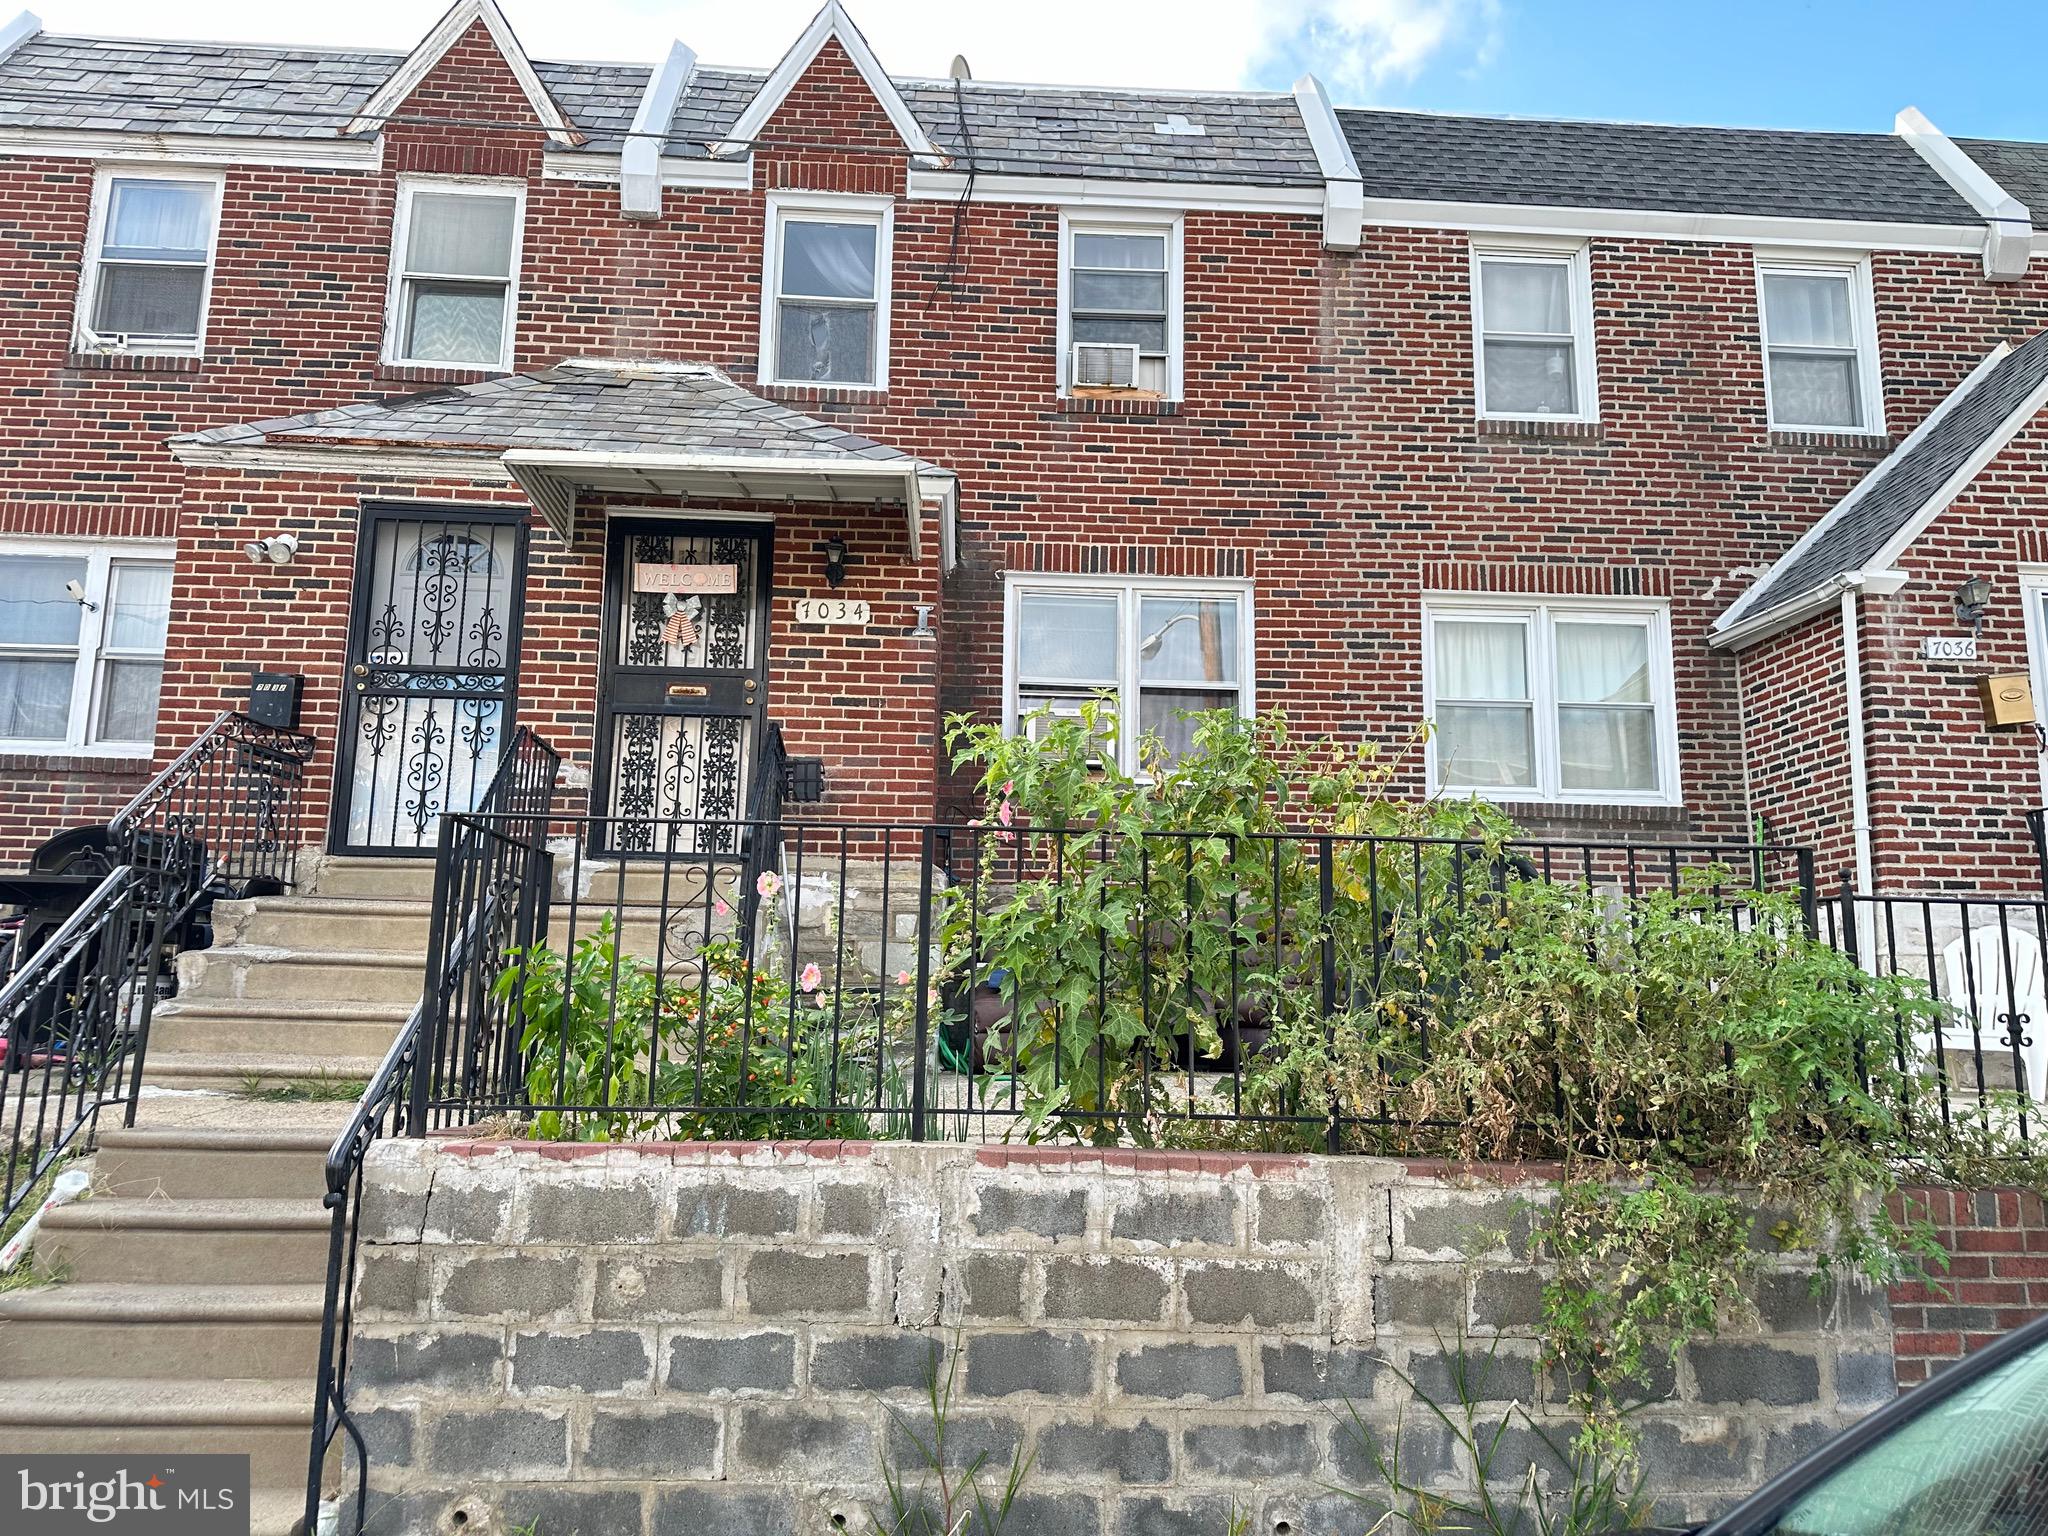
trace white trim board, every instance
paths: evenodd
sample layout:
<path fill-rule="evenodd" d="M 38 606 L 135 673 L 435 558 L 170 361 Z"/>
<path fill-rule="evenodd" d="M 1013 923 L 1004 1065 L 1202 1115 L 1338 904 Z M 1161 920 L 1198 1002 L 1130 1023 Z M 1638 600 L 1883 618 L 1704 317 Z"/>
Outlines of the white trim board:
<path fill-rule="evenodd" d="M 972 202 L 1114 209 L 1149 208 L 1174 211 L 1184 210 L 1315 213 L 1323 209 L 1324 189 L 1316 185 L 1269 187 L 1215 181 L 1129 181 L 1100 178 L 979 173 L 973 178 Z M 969 188 L 965 173 L 911 168 L 906 192 L 909 200 L 958 202 Z"/>
<path fill-rule="evenodd" d="M 828 41 L 837 39 L 911 153 L 934 163 L 945 163 L 946 158 L 936 147 L 838 0 L 828 0 L 760 87 L 713 153 L 721 156 L 750 155 L 755 140 Z"/>
<path fill-rule="evenodd" d="M 1535 233 L 1581 238 L 1648 239 L 1692 239 L 1745 244 L 1768 243 L 1857 251 L 1884 250 L 1977 254 L 1983 245 L 1980 225 L 1942 225 L 1651 210 L 1611 209 L 1367 197 L 1363 220 L 1368 226 L 1460 229 L 1508 234 Z"/>
<path fill-rule="evenodd" d="M 473 24 L 481 20 L 552 142 L 569 147 L 583 141 L 538 77 L 512 29 L 494 0 L 457 0 L 347 124 L 344 134 L 378 133 L 449 50 Z"/>
<path fill-rule="evenodd" d="M 267 165 L 319 170 L 379 171 L 383 162 L 382 140 L 333 140 L 190 134 L 152 134 L 111 131 L 0 127 L 0 156 L 15 155 L 189 165 Z"/>

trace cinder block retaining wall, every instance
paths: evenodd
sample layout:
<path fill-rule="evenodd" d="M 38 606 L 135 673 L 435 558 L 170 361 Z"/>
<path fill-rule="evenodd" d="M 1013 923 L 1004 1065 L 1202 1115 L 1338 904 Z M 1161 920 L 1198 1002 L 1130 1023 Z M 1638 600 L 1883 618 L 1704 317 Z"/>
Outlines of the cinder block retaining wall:
<path fill-rule="evenodd" d="M 1346 1431 L 1348 1401 L 1369 1424 L 1390 1431 L 1406 1394 L 1393 1365 L 1448 1402 L 1447 1340 L 1498 1341 L 1488 1391 L 1570 1431 L 1535 1356 L 1542 1272 L 1528 1260 L 1529 1208 L 1547 1189 L 1450 1178 L 1379 1160 L 853 1144 L 554 1148 L 442 1141 L 380 1143 L 369 1157 L 352 1381 L 372 1448 L 372 1527 L 381 1531 L 499 1533 L 537 1521 L 541 1536 L 827 1536 L 868 1529 L 881 1454 L 906 1445 L 891 1408 L 918 1424 L 930 1351 L 959 1349 L 954 1450 L 1005 1464 L 1020 1442 L 1036 1459 L 1014 1530 L 1034 1536 L 1225 1536 L 1234 1509 L 1258 1536 L 1356 1535 L 1371 1523 L 1328 1486 L 1373 1490 L 1375 1481 Z M 1692 1347 L 1643 1423 L 1648 1467 L 1666 1515 L 1697 1515 L 1754 1485 L 1895 1390 L 1885 1299 L 1846 1290 L 1815 1300 L 1805 1273 L 1773 1267 L 1761 1287 L 1762 1328 Z M 1411 1407 L 1403 1440 L 1410 1475 L 1448 1487 L 1469 1486 L 1472 1467 Z M 1500 1469 L 1518 1473 L 1532 1449 L 1520 1438 Z"/>

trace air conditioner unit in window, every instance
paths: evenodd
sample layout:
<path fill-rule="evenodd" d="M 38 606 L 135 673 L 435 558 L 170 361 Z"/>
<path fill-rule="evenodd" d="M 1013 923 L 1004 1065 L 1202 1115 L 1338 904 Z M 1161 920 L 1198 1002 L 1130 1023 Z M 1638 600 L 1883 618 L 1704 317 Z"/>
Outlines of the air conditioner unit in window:
<path fill-rule="evenodd" d="M 1139 351 L 1136 345 L 1087 342 L 1075 343 L 1072 350 L 1071 388 L 1131 389 L 1137 386 Z"/>

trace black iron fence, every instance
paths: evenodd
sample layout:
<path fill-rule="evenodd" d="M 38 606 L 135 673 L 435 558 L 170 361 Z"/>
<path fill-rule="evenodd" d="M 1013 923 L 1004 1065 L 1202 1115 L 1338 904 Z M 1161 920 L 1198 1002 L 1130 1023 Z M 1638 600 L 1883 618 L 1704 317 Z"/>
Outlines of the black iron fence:
<path fill-rule="evenodd" d="M 364 1157 L 386 1135 L 425 1133 L 427 1086 L 447 1073 L 468 1080 L 479 1064 L 443 1061 L 448 1039 L 437 1026 L 470 1004 L 481 976 L 507 948 L 544 922 L 548 890 L 547 840 L 560 762 L 559 754 L 523 726 L 514 734 L 479 805 L 480 819 L 443 815 L 439 826 L 425 991 L 367 1085 L 351 1119 L 332 1145 L 325 1162 L 325 1206 L 331 1212 L 330 1245 L 316 1383 L 304 1530 L 319 1530 L 323 1475 L 334 1436 L 345 1431 L 357 1454 L 356 1526 L 361 1529 L 368 1468 L 363 1437 L 349 1410 L 347 1389 Z M 502 1034 L 490 1043 L 502 1052 L 514 1044 Z"/>
<path fill-rule="evenodd" d="M 224 713 L 115 817 L 107 830 L 115 866 L 86 900 L 33 955 L 23 956 L 0 992 L 0 1035 L 4 1035 L 4 1089 L 0 1089 L 0 1222 L 27 1199 L 56 1160 L 78 1146 L 90 1147 L 100 1111 L 114 1105 L 133 1123 L 159 978 L 194 916 L 216 896 L 279 889 L 290 885 L 301 820 L 303 770 L 314 740 Z"/>

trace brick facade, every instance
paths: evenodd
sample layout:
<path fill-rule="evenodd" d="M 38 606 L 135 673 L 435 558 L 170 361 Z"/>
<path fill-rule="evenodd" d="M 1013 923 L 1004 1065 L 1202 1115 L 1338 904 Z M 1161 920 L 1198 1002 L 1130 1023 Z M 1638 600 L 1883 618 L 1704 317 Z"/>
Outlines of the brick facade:
<path fill-rule="evenodd" d="M 1938 1243 L 1949 1256 L 1946 1271 L 1937 1271 L 1933 1281 L 1896 1285 L 1891 1292 L 1894 1354 L 1899 1385 L 1905 1388 L 2048 1310 L 2048 1225 L 2039 1193 L 2016 1189 L 1969 1191 L 1936 1188 L 1909 1190 L 1893 1199 L 1893 1214 L 1930 1223 Z"/>
<path fill-rule="evenodd" d="M 169 435 L 484 377 L 379 362 L 399 177 L 418 174 L 508 177 L 526 189 L 515 368 L 588 357 L 691 359 L 756 383 L 768 192 L 786 188 L 894 198 L 891 364 L 886 392 L 760 386 L 762 393 L 960 475 L 959 567 L 942 580 L 935 528 L 918 563 L 903 560 L 888 511 L 780 507 L 768 708 L 798 752 L 827 758 L 830 815 L 918 818 L 963 807 L 968 790 L 938 759 L 942 714 L 1001 708 L 1004 576 L 1011 571 L 1230 575 L 1253 584 L 1256 696 L 1305 730 L 1401 742 L 1422 718 L 1421 605 L 1425 591 L 1627 595 L 1670 603 L 1683 805 L 1525 807 L 1532 832 L 1621 838 L 1743 837 L 1761 815 L 1776 836 L 1816 844 L 1824 872 L 1847 856 L 1838 644 L 1817 620 L 1735 658 L 1704 645 L 1707 624 L 1889 446 L 1767 428 L 1753 246 L 1727 241 L 1600 237 L 1589 243 L 1601 420 L 1590 428 L 1479 423 L 1474 408 L 1470 233 L 1374 225 L 1357 253 L 1324 250 L 1320 217 L 1297 208 L 1223 212 L 1192 186 L 1184 216 L 1184 399 L 1144 406 L 1058 398 L 1054 385 L 1061 213 L 1056 203 L 913 197 L 906 148 L 845 49 L 830 40 L 758 135 L 748 188 L 667 187 L 659 220 L 622 219 L 616 184 L 546 174 L 544 135 L 532 107 L 480 22 L 427 74 L 385 132 L 378 170 L 229 165 L 203 359 L 81 358 L 70 345 L 95 162 L 33 154 L 0 158 L 0 275 L 20 298 L 0 329 L 0 530 L 101 536 L 176 529 L 179 551 L 158 757 L 237 694 L 254 657 L 305 671 L 317 794 L 332 777 L 356 518 L 365 499 L 513 500 L 503 482 L 408 483 L 345 471 L 182 469 L 163 446 Z M 2016 810 L 2040 792 L 2026 742 L 1973 729 L 1965 684 L 1909 659 L 1960 571 L 1999 553 L 1987 649 L 2024 665 L 2009 574 L 2031 468 L 1959 506 L 1956 541 L 1926 546 L 1903 608 L 1875 611 L 1865 643 L 1880 867 L 1886 880 L 2025 884 Z M 2015 286 L 1987 284 L 1974 257 L 1880 249 L 1872 261 L 1888 430 L 1902 436 L 1999 340 L 2048 325 L 2048 269 Z M 588 773 L 593 746 L 603 505 L 588 504 L 569 548 L 536 523 L 519 710 Z M 41 759 L 0 764 L 0 861 L 16 859 L 64 814 L 94 816 L 104 772 Z M 819 593 L 816 546 L 836 533 L 852 550 L 849 595 L 876 605 L 867 634 L 794 632 L 787 600 Z M 250 568 L 238 543 L 286 528 L 303 538 L 292 566 Z M 937 638 L 912 638 L 917 605 L 933 608 Z"/>

